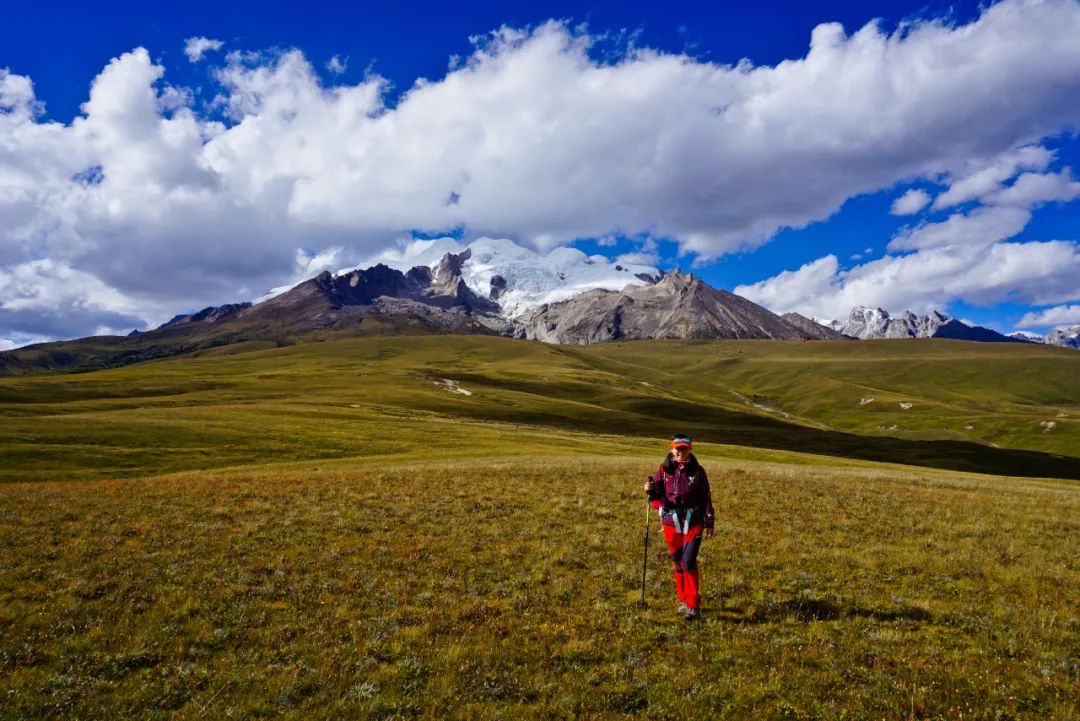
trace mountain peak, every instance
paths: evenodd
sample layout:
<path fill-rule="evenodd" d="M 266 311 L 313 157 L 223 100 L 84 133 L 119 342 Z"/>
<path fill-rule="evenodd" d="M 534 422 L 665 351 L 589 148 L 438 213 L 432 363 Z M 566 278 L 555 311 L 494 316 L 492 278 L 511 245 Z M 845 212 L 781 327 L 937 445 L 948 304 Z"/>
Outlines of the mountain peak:
<path fill-rule="evenodd" d="M 1080 325 L 1064 327 L 1056 328 L 1050 331 L 1045 337 L 1045 342 L 1050 345 L 1060 346 L 1074 348 L 1080 348 Z"/>
<path fill-rule="evenodd" d="M 545 255 L 505 239 L 481 238 L 465 245 L 449 237 L 426 241 L 416 241 L 403 249 L 385 252 L 367 263 L 382 262 L 405 273 L 420 273 L 419 268 L 428 268 L 438 285 L 441 272 L 451 278 L 458 276 L 475 296 L 498 303 L 496 312 L 507 320 L 538 306 L 567 299 L 593 289 L 619 290 L 629 285 L 647 285 L 664 277 L 664 273 L 652 266 L 612 261 L 601 255 L 588 255 L 580 250 L 568 247 L 555 248 Z"/>
<path fill-rule="evenodd" d="M 885 338 L 926 338 L 933 337 L 936 331 L 950 320 L 947 316 L 940 314 L 936 310 L 925 316 L 918 315 L 909 310 L 905 310 L 894 319 L 885 309 L 858 305 L 852 308 L 846 323 L 837 330 L 846 335 L 862 339 Z"/>

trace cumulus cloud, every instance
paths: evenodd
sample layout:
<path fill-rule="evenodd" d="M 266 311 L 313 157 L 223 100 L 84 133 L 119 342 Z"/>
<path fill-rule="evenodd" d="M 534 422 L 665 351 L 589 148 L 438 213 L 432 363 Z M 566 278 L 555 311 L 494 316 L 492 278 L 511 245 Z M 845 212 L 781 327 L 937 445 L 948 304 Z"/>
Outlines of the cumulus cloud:
<path fill-rule="evenodd" d="M 372 255 L 411 230 L 462 230 L 466 239 L 491 234 L 545 249 L 583 237 L 642 235 L 669 238 L 701 260 L 756 247 L 784 227 L 798 228 L 834 213 L 847 198 L 917 179 L 965 179 L 1003 156 L 1080 123 L 1080 6 L 1072 0 L 1003 0 L 963 27 L 936 20 L 913 22 L 890 34 L 873 23 L 848 34 L 837 23 L 815 27 L 806 56 L 770 66 L 722 65 L 636 47 L 613 59 L 597 57 L 594 38 L 554 21 L 530 30 L 501 29 L 485 37 L 441 79 L 417 82 L 397 98 L 377 75 L 356 84 L 326 85 L 301 51 L 229 53 L 215 73 L 217 98 L 208 116 L 181 89 L 168 90 L 164 69 L 142 47 L 113 59 L 94 81 L 81 115 L 67 125 L 41 119 L 30 79 L 5 72 L 0 85 L 0 270 L 45 257 L 92 277 L 141 308 L 190 307 L 249 298 L 294 276 L 298 246 L 315 258 L 335 247 L 343 264 Z M 189 39 L 195 61 L 220 44 L 207 38 Z M 1013 166 L 1039 172 L 1038 162 L 1020 159 Z M 69 299 L 71 313 L 91 312 Z"/>
<path fill-rule="evenodd" d="M 943 209 L 981 198 L 1001 189 L 1003 183 L 1022 170 L 1038 171 L 1047 168 L 1053 159 L 1053 153 L 1045 148 L 1038 146 L 1028 146 L 1004 153 L 990 159 L 979 159 L 966 161 L 960 171 L 951 173 L 947 181 L 949 186 L 947 190 L 936 198 L 933 205 L 934 209 Z"/>
<path fill-rule="evenodd" d="M 888 244 L 889 256 L 845 270 L 840 268 L 834 255 L 825 256 L 794 271 L 785 271 L 767 280 L 738 287 L 735 291 L 780 313 L 792 310 L 824 317 L 845 317 L 854 305 L 877 305 L 891 312 L 943 310 L 959 298 L 971 303 L 990 305 L 1006 301 L 1044 305 L 1080 298 L 1080 289 L 1075 280 L 1080 275 L 1080 244 L 1072 241 L 1006 243 L 1026 228 L 1037 206 L 1053 201 L 1066 202 L 1080 196 L 1080 184 L 1073 181 L 1069 168 L 1056 172 L 1023 172 L 1010 186 L 1005 183 L 1024 167 L 1047 167 L 1038 158 L 1053 159 L 1031 147 L 1009 152 L 985 165 L 996 169 L 993 183 L 983 184 L 973 208 L 949 215 L 946 219 L 901 229 Z"/>
<path fill-rule="evenodd" d="M 220 50 L 224 45 L 223 41 L 200 36 L 186 39 L 184 52 L 190 62 L 194 63 L 200 61 L 207 52 Z"/>
<path fill-rule="evenodd" d="M 1080 183 L 1073 180 L 1069 168 L 1057 173 L 1024 173 L 1010 186 L 984 196 L 984 202 L 988 204 L 1028 208 L 1050 202 L 1068 202 L 1080 196 Z"/>
<path fill-rule="evenodd" d="M 1035 312 L 1026 313 L 1017 325 L 1018 328 L 1046 327 L 1062 327 L 1080 325 L 1080 305 L 1075 304 L 1071 305 L 1062 305 Z"/>
<path fill-rule="evenodd" d="M 986 246 L 1014 236 L 1024 229 L 1032 215 L 1026 208 L 1002 207 L 980 207 L 967 214 L 953 214 L 943 221 L 923 224 L 900 231 L 888 244 L 888 251 L 916 250 L 959 245 L 968 246 Z"/>
<path fill-rule="evenodd" d="M 892 205 L 890 211 L 894 215 L 912 215 L 919 212 L 930 203 L 931 199 L 930 195 L 921 189 L 910 189 L 903 195 L 895 200 Z"/>
<path fill-rule="evenodd" d="M 987 247 L 939 247 L 901 256 L 889 256 L 846 270 L 840 268 L 835 256 L 829 254 L 794 271 L 786 271 L 764 281 L 737 287 L 733 291 L 780 313 L 792 311 L 824 318 L 845 318 L 854 305 L 880 306 L 893 313 L 908 309 L 919 312 L 944 309 L 957 299 L 980 305 L 991 305 L 1007 301 L 1043 305 L 1073 300 L 1079 292 L 1075 280 L 1080 274 L 1080 246 L 1073 242 L 1050 241 L 1019 243 L 998 243 Z"/>

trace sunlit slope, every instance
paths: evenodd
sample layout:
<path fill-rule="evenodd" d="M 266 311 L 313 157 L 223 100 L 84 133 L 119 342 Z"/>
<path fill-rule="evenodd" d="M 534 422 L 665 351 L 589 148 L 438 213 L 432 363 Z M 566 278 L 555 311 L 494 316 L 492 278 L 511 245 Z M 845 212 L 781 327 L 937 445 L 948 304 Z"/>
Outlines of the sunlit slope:
<path fill-rule="evenodd" d="M 98 372 L 0 379 L 0 444 L 6 481 L 127 476 L 262 463 L 365 456 L 443 457 L 554 452 L 587 448 L 593 435 L 633 447 L 639 438 L 657 438 L 678 429 L 707 441 L 852 458 L 1021 475 L 1080 477 L 1080 462 L 1073 455 L 1078 447 L 1078 354 L 1052 349 L 942 342 L 916 343 L 643 342 L 576 348 L 477 336 L 425 336 L 338 340 L 281 348 L 241 345 L 175 359 Z M 917 438 L 949 434 L 994 442 L 1002 448 L 952 440 L 925 442 Z M 1038 424 L 1053 418 L 1052 430 Z"/>
<path fill-rule="evenodd" d="M 782 343 L 753 341 L 670 343 L 644 342 L 603 345 L 568 351 L 595 366 L 671 390 L 682 397 L 751 408 L 780 418 L 864 434 L 920 439 L 962 439 L 1008 447 L 1080 455 L 1080 355 L 1075 350 L 1023 344 L 994 344 L 941 340 L 886 340 L 853 342 Z"/>

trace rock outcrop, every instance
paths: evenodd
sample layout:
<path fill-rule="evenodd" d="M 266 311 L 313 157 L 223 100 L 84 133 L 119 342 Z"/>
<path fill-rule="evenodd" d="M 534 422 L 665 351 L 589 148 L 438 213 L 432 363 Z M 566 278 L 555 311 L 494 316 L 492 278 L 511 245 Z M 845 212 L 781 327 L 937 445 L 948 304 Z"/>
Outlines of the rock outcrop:
<path fill-rule="evenodd" d="M 1080 325 L 1063 328 L 1058 328 L 1050 331 L 1045 337 L 1044 342 L 1049 345 L 1059 346 L 1073 348 L 1080 348 Z"/>
<path fill-rule="evenodd" d="M 934 311 L 925 316 L 920 316 L 906 310 L 899 316 L 893 319 L 885 309 L 857 306 L 852 309 L 848 319 L 838 330 L 845 335 L 861 339 L 894 338 L 928 338 L 933 337 L 938 328 L 949 321 L 948 317 Z"/>
<path fill-rule="evenodd" d="M 562 302 L 546 304 L 525 313 L 515 319 L 515 335 L 520 338 L 567 344 L 588 344 L 617 340 L 654 339 L 798 339 L 807 337 L 800 330 L 766 309 L 742 297 L 713 288 L 694 276 L 676 271 L 666 275 L 655 284 L 640 286 L 629 286 L 620 291 L 592 290 Z"/>

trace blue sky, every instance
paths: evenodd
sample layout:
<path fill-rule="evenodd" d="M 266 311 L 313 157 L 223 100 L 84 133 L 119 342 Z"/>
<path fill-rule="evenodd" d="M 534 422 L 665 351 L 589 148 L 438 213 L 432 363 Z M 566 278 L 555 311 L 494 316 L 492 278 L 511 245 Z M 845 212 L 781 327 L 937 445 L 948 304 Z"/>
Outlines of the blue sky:
<path fill-rule="evenodd" d="M 12 6 L 0 28 L 0 58 L 9 98 L 0 102 L 0 131 L 16 142 L 0 160 L 17 180 L 0 185 L 0 331 L 0 345 L 143 326 L 179 310 L 251 296 L 313 268 L 303 258 L 355 261 L 416 232 L 501 235 L 541 249 L 569 243 L 614 257 L 630 253 L 668 269 L 677 265 L 775 309 L 836 318 L 857 302 L 898 310 L 934 308 L 1005 331 L 1080 323 L 1080 204 L 1075 177 L 1080 82 L 1076 0 L 1051 0 L 1039 8 L 1008 0 L 985 11 L 976 3 L 617 3 L 325 4 L 309 9 L 293 3 L 71 3 L 61 12 L 46 4 Z M 897 215 L 896 199 L 915 189 L 927 194 L 912 212 Z M 194 59 L 185 52 L 189 38 L 221 42 Z M 717 130 L 692 114 L 709 104 L 726 125 Z M 338 131 L 341 137 L 315 151 L 314 142 Z M 326 161 L 341 147 L 341 163 Z"/>

